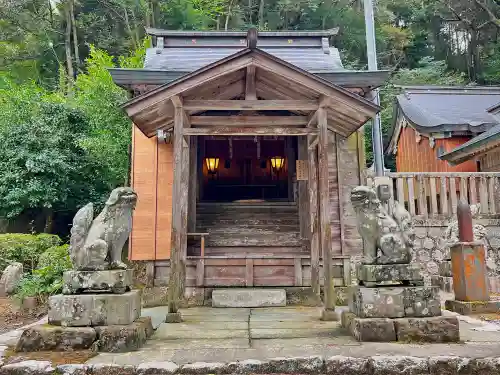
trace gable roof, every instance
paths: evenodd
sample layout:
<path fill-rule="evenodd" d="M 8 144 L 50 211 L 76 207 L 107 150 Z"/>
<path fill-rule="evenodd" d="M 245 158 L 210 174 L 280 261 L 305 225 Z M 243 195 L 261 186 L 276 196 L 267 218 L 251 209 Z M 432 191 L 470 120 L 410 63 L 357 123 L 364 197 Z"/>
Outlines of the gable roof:
<path fill-rule="evenodd" d="M 481 153 L 483 153 L 493 148 L 500 146 L 500 123 L 487 131 L 471 139 L 467 142 L 457 147 L 451 151 L 440 156 L 440 159 L 449 161 L 452 164 L 459 164 L 471 159 Z"/>
<path fill-rule="evenodd" d="M 204 89 L 210 89 L 206 98 L 215 99 L 232 99 L 241 97 L 244 79 L 244 69 L 250 66 L 254 66 L 256 70 L 256 85 L 257 95 L 264 99 L 318 99 L 323 96 L 330 100 L 327 110 L 330 122 L 334 130 L 343 135 L 347 136 L 356 130 L 379 111 L 379 107 L 371 102 L 339 86 L 333 84 L 259 49 L 245 49 L 211 64 L 203 67 L 192 73 L 143 94 L 125 103 L 123 107 L 134 122 L 146 135 L 150 137 L 156 134 L 156 130 L 164 127 L 173 120 L 173 109 L 170 99 L 177 94 L 192 98 L 203 96 Z M 235 91 L 228 90 L 229 86 L 235 86 Z M 224 84 L 216 84 L 222 80 Z"/>
<path fill-rule="evenodd" d="M 500 87 L 450 87 L 414 86 L 412 87 L 404 87 L 404 92 L 396 97 L 393 120 L 388 149 L 392 150 L 396 145 L 400 134 L 401 118 L 405 119 L 409 125 L 419 132 L 424 134 L 448 132 L 457 132 L 480 133 L 486 131 L 498 123 L 494 116 L 487 112 L 489 108 L 500 101 Z"/>

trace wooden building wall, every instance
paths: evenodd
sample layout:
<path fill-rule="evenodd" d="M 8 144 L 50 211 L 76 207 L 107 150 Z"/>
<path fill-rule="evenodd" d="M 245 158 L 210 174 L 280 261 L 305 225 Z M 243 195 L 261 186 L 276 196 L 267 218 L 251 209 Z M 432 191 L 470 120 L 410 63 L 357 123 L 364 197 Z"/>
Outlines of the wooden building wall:
<path fill-rule="evenodd" d="M 500 147 L 497 146 L 493 149 L 492 149 L 484 154 L 480 155 L 477 159 L 479 160 L 481 168 L 481 172 L 500 172 Z"/>
<path fill-rule="evenodd" d="M 171 218 L 172 212 L 173 156 L 173 148 L 171 144 L 159 144 L 156 137 L 148 138 L 135 126 L 133 126 L 132 139 L 132 180 L 131 184 L 138 195 L 138 201 L 133 217 L 133 224 L 130 241 L 129 260 L 157 260 L 168 259 L 170 255 Z"/>
<path fill-rule="evenodd" d="M 476 172 L 477 169 L 475 160 L 468 161 L 458 165 L 450 165 L 447 161 L 439 159 L 439 153 L 445 153 L 450 151 L 469 140 L 471 137 L 456 137 L 441 139 L 435 139 L 435 143 L 433 149 L 429 143 L 429 137 L 421 136 L 419 141 L 417 141 L 417 135 L 415 130 L 408 126 L 401 130 L 397 148 L 396 163 L 397 172 Z"/>

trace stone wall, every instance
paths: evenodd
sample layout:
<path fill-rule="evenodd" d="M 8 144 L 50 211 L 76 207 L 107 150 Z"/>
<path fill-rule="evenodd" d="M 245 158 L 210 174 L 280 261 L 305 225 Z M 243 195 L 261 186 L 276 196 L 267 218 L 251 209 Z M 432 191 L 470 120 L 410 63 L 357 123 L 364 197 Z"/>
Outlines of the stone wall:
<path fill-rule="evenodd" d="M 437 276 L 439 272 L 439 264 L 446 258 L 446 249 L 445 242 L 442 238 L 450 219 L 424 219 L 414 218 L 414 224 L 416 236 L 414 251 L 411 261 L 420 266 L 427 282 L 429 283 L 432 276 Z M 474 221 L 475 224 L 480 224 L 485 226 L 488 233 L 486 241 L 489 245 L 487 249 L 487 260 L 490 276 L 495 276 L 500 275 L 500 263 L 498 254 L 500 251 L 500 219 L 486 219 L 482 218 Z"/>

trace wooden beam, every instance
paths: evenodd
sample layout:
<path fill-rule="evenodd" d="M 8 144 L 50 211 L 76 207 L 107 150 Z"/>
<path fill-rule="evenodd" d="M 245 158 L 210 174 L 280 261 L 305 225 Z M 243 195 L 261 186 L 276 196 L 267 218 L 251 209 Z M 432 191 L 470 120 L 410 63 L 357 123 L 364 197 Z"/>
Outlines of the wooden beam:
<path fill-rule="evenodd" d="M 314 150 L 318 144 L 319 142 L 319 136 L 314 136 L 316 137 L 311 137 L 311 139 L 308 139 L 308 150 Z"/>
<path fill-rule="evenodd" d="M 171 100 L 174 107 L 175 108 L 182 108 L 182 99 L 179 95 L 176 95 L 172 96 Z"/>
<path fill-rule="evenodd" d="M 318 114 L 316 110 L 314 113 L 310 115 L 306 126 L 309 127 L 315 127 L 313 126 L 317 125 L 317 116 Z"/>
<path fill-rule="evenodd" d="M 255 75 L 256 71 L 255 66 L 251 65 L 250 65 L 246 67 L 245 99 L 248 100 L 257 100 L 256 89 L 256 84 Z"/>
<path fill-rule="evenodd" d="M 319 213 L 319 230 L 321 238 L 321 246 L 323 257 L 324 281 L 324 305 L 326 311 L 335 309 L 335 297 L 333 288 L 331 242 L 330 209 L 329 201 L 328 158 L 328 127 L 326 109 L 321 107 L 318 111 L 319 145 L 318 146 L 318 172 L 319 178 L 318 191 L 319 201 L 318 199 Z M 328 314 L 323 315 L 328 317 Z"/>
<path fill-rule="evenodd" d="M 184 134 L 187 135 L 199 136 L 204 135 L 224 135 L 247 136 L 298 136 L 310 134 L 318 134 L 318 129 L 304 128 L 278 127 L 247 127 L 249 128 L 241 127 L 220 126 L 218 127 L 196 128 L 184 128 Z"/>
<path fill-rule="evenodd" d="M 307 117 L 301 116 L 191 116 L 190 121 L 192 126 L 238 126 L 242 127 L 255 126 L 305 126 L 307 123 Z"/>
<path fill-rule="evenodd" d="M 317 149 L 308 149 L 308 179 L 309 201 L 311 244 L 311 286 L 314 294 L 318 296 L 320 295 L 320 278 L 319 267 L 320 251 L 319 236 L 318 213 L 318 182 L 317 159 Z"/>
<path fill-rule="evenodd" d="M 185 110 L 197 111 L 214 110 L 307 110 L 316 110 L 318 107 L 318 102 L 313 100 L 191 100 L 183 102 Z"/>
<path fill-rule="evenodd" d="M 168 313 L 178 313 L 180 302 L 183 296 L 185 284 L 185 277 L 186 273 L 185 262 L 186 257 L 185 248 L 187 245 L 187 183 L 187 174 L 184 169 L 188 170 L 189 151 L 185 152 L 183 145 L 183 128 L 184 112 L 182 107 L 176 107 L 174 117 L 174 148 L 173 152 L 174 158 L 174 178 L 172 192 L 172 219 L 171 242 L 171 271 L 169 279 L 168 294 Z M 187 164 L 187 168 L 182 166 Z"/>

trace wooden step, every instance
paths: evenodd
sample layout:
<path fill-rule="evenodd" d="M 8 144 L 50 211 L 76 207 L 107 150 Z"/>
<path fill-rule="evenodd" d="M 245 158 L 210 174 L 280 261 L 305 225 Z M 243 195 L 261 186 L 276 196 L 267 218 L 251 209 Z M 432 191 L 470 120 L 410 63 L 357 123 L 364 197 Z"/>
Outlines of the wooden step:
<path fill-rule="evenodd" d="M 214 247 L 249 246 L 272 246 L 270 247 L 279 246 L 285 246 L 299 247 L 305 245 L 305 240 L 301 238 L 300 233 L 289 233 L 283 234 L 279 233 L 275 233 L 270 235 L 257 235 L 259 236 L 251 235 L 246 236 L 236 235 L 226 235 L 208 236 L 206 240 L 206 246 L 209 247 L 216 246 Z"/>
<path fill-rule="evenodd" d="M 286 293 L 284 289 L 278 289 L 236 288 L 232 288 L 230 289 L 215 289 L 212 293 L 212 306 L 220 308 L 229 307 L 245 308 L 270 307 L 286 306 Z"/>
<path fill-rule="evenodd" d="M 275 226 L 271 225 L 266 227 L 243 226 L 226 225 L 222 226 L 205 226 L 197 227 L 197 232 L 202 232 L 209 233 L 210 236 L 219 235 L 223 235 L 227 234 L 240 236 L 242 237 L 251 236 L 270 235 L 274 235 L 278 233 L 287 233 L 294 234 L 298 232 L 298 226 Z"/>
<path fill-rule="evenodd" d="M 210 256 L 225 256 L 230 257 L 232 256 L 237 257 L 253 255 L 269 256 L 292 255 L 309 255 L 309 250 L 304 247 L 290 247 L 281 246 L 283 247 L 250 246 L 245 247 L 207 247 L 205 250 L 205 255 Z M 199 253 L 199 248 L 190 248 L 193 254 Z"/>
<path fill-rule="evenodd" d="M 249 218 L 223 218 L 200 216 L 202 217 L 197 218 L 197 226 L 203 226 L 236 225 L 261 227 L 267 227 L 271 225 L 284 226 L 299 226 L 299 219 L 294 217 L 288 218 L 257 218 L 253 217 Z"/>

